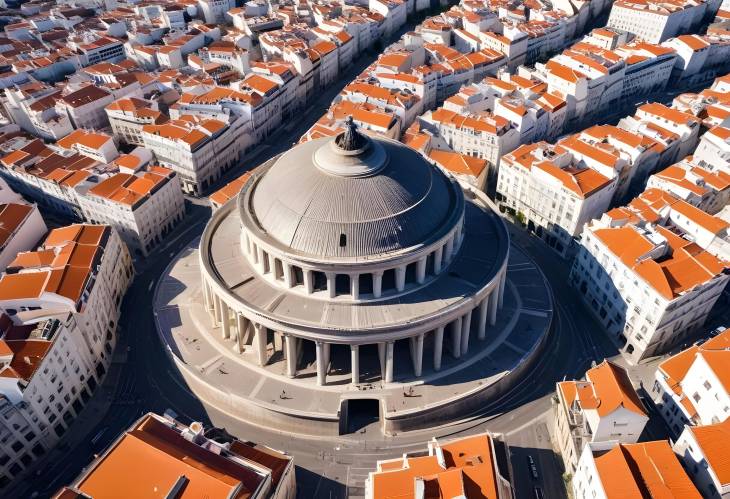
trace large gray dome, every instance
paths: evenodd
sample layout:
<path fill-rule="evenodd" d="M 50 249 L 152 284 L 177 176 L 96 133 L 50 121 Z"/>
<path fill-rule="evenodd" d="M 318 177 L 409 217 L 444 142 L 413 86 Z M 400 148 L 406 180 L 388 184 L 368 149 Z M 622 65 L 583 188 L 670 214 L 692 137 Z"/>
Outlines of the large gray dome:
<path fill-rule="evenodd" d="M 310 141 L 295 147 L 282 155 L 244 190 L 240 200 L 242 210 L 248 213 L 265 235 L 289 251 L 303 256 L 365 260 L 431 243 L 449 232 L 462 216 L 464 207 L 463 194 L 457 184 L 413 150 L 395 141 L 379 138 L 369 138 L 351 147 L 343 146 L 340 135 L 337 139 L 327 138 Z"/>

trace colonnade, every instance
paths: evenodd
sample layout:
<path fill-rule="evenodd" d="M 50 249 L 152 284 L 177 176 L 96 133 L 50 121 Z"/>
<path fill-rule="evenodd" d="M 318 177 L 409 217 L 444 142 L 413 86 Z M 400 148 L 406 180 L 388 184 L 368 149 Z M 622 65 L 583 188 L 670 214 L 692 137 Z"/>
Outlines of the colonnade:
<path fill-rule="evenodd" d="M 498 309 L 502 307 L 507 272 L 503 272 L 499 280 L 474 308 L 469 308 L 448 322 L 428 331 L 412 336 L 377 343 L 382 381 L 388 383 L 393 382 L 395 375 L 395 342 L 408 340 L 409 345 L 413 376 L 421 377 L 424 366 L 424 345 L 429 341 L 433 347 L 432 367 L 436 372 L 442 368 L 444 349 L 455 359 L 467 354 L 473 342 L 486 340 L 487 326 L 495 326 Z M 214 327 L 219 327 L 223 339 L 232 341 L 234 350 L 240 354 L 250 347 L 255 353 L 255 359 L 259 366 L 266 366 L 270 360 L 269 349 L 269 330 L 263 325 L 250 320 L 240 312 L 233 309 L 203 280 L 205 307 L 211 316 Z M 330 361 L 330 343 L 302 337 L 286 332 L 273 331 L 273 353 L 281 352 L 285 361 L 286 373 L 289 377 L 297 377 L 302 341 L 312 341 L 315 346 L 317 385 L 326 385 Z M 351 368 L 351 383 L 360 384 L 360 348 L 364 344 L 350 344 Z"/>
<path fill-rule="evenodd" d="M 351 300 L 359 300 L 369 298 L 380 298 L 384 295 L 403 292 L 408 285 L 421 285 L 430 277 L 434 277 L 447 267 L 456 254 L 464 235 L 463 219 L 446 241 L 414 260 L 388 268 L 384 268 L 368 272 L 331 272 L 305 268 L 269 252 L 255 241 L 246 231 L 242 229 L 241 244 L 248 259 L 260 274 L 269 277 L 278 282 L 288 289 L 299 287 L 305 294 L 321 293 L 329 298 L 346 297 Z"/>

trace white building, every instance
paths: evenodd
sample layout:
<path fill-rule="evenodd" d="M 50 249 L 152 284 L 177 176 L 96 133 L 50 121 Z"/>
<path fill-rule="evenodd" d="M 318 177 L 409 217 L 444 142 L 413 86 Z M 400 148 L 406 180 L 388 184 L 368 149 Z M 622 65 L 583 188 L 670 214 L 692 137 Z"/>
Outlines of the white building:
<path fill-rule="evenodd" d="M 6 403 L 13 406 L 13 417 L 24 418 L 23 424 L 11 424 L 11 434 L 19 442 L 12 444 L 14 462 L 3 463 L 3 476 L 10 477 L 17 474 L 32 461 L 33 457 L 42 454 L 62 436 L 103 378 L 111 363 L 121 302 L 133 273 L 128 250 L 114 230 L 109 226 L 71 225 L 50 232 L 39 250 L 19 253 L 0 280 L 0 307 L 6 315 L 3 349 L 3 372 L 0 378 L 0 389 Z"/>
<path fill-rule="evenodd" d="M 114 99 L 113 95 L 106 89 L 90 84 L 75 91 L 70 92 L 56 101 L 56 109 L 59 114 L 67 116 L 74 128 L 83 128 L 93 130 L 104 129 L 109 123 L 105 111 L 105 107 L 111 103 Z"/>
<path fill-rule="evenodd" d="M 667 2 L 624 0 L 620 0 L 613 3 L 607 26 L 611 28 L 627 31 L 651 43 L 659 43 L 686 32 L 695 32 L 706 15 L 708 9 L 716 11 L 719 6 L 719 1 L 688 0 L 672 2 Z"/>
<path fill-rule="evenodd" d="M 235 2 L 232 0 L 197 0 L 197 4 L 200 12 L 206 24 L 225 24 L 227 20 L 226 17 L 226 13 L 231 9 L 235 7 Z"/>
<path fill-rule="evenodd" d="M 3 416 L 0 421 L 0 491 L 32 464 L 34 460 L 47 453 L 58 441 L 90 398 L 97 384 L 95 367 L 97 360 L 93 358 L 85 344 L 73 314 L 66 312 L 33 322 L 15 324 L 4 312 L 0 317 L 0 411 Z"/>
<path fill-rule="evenodd" d="M 154 166 L 136 174 L 126 173 L 118 173 L 101 182 L 88 190 L 85 194 L 79 196 L 80 206 L 86 220 L 95 223 L 106 224 L 114 227 L 128 246 L 132 253 L 146 256 L 183 217 L 185 209 L 183 195 L 175 172 L 166 168 Z"/>
<path fill-rule="evenodd" d="M 679 456 L 697 488 L 707 499 L 730 497 L 730 466 L 727 459 L 728 443 L 730 443 L 730 417 L 723 422 L 699 426 L 685 426 L 684 430 L 673 446 L 675 453 Z"/>
<path fill-rule="evenodd" d="M 730 360 L 730 329 L 701 344 L 696 344 L 676 354 L 659 364 L 655 376 L 652 394 L 656 407 L 676 437 L 686 425 L 706 425 L 724 421 L 730 416 L 730 385 L 727 378 L 727 367 Z"/>
<path fill-rule="evenodd" d="M 697 245 L 664 227 L 632 222 L 613 210 L 584 228 L 580 248 L 571 271 L 571 282 L 580 292 L 584 300 L 630 362 L 637 362 L 645 358 L 663 353 L 701 327 L 726 284 L 728 276 L 725 272 L 725 263 Z"/>
<path fill-rule="evenodd" d="M 142 99 L 132 97 L 128 98 L 119 99 L 107 105 L 105 109 L 114 137 L 118 140 L 131 145 L 136 145 L 140 146 L 144 144 L 142 137 L 142 130 L 145 125 L 151 124 L 158 125 L 163 123 L 168 119 L 160 110 L 159 112 L 157 103 Z"/>
<path fill-rule="evenodd" d="M 524 145 L 502 158 L 497 185 L 497 199 L 501 206 L 513 212 L 560 254 L 566 254 L 574 243 L 572 239 L 579 236 L 585 224 L 594 218 L 600 217 L 608 208 L 616 187 L 616 178 L 610 178 L 591 168 L 560 146 L 555 146 L 542 142 Z"/>
<path fill-rule="evenodd" d="M 587 443 L 581 455 L 576 472 L 572 479 L 573 499 L 659 498 L 688 499 L 701 499 L 701 495 L 690 479 L 667 441 L 657 441 L 629 444 L 610 442 Z"/>
<path fill-rule="evenodd" d="M 153 152 L 159 164 L 177 172 L 183 192 L 199 195 L 221 176 L 224 171 L 238 162 L 244 150 L 241 141 L 247 138 L 241 135 L 238 130 L 217 119 L 198 120 L 194 119 L 177 119 L 158 125 L 143 125 L 142 136 L 145 147 Z"/>
<path fill-rule="evenodd" d="M 486 112 L 461 114 L 441 108 L 434 111 L 430 111 L 419 117 L 419 123 L 422 128 L 433 133 L 432 145 L 435 149 L 450 150 L 463 154 L 487 160 L 492 176 L 499 170 L 500 160 L 504 154 L 511 152 L 519 145 L 520 133 L 507 119 Z"/>
<path fill-rule="evenodd" d="M 578 460 L 585 445 L 590 442 L 617 441 L 623 443 L 633 443 L 637 442 L 649 418 L 647 413 L 625 369 L 604 359 L 602 364 L 587 370 L 585 381 L 565 381 L 557 383 L 557 403 L 554 407 L 556 420 L 555 426 L 557 443 L 565 465 L 566 472 L 573 474 L 578 464 Z"/>
<path fill-rule="evenodd" d="M 2 203 L 0 207 L 0 271 L 4 271 L 8 264 L 14 260 L 18 252 L 32 249 L 47 232 L 47 227 L 36 205 L 34 204 Z"/>

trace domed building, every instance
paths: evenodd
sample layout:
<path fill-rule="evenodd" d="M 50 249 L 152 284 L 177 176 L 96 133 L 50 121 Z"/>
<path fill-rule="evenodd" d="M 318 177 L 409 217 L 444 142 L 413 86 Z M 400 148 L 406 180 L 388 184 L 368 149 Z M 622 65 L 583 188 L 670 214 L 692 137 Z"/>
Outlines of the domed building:
<path fill-rule="evenodd" d="M 196 263 L 176 263 L 171 270 L 176 282 L 186 280 L 184 293 L 195 294 L 188 267 L 196 264 L 200 272 L 200 299 L 187 297 L 179 303 L 204 303 L 186 308 L 192 330 L 158 324 L 172 356 L 193 389 L 201 389 L 215 405 L 271 422 L 271 411 L 287 422 L 301 416 L 303 429 L 313 420 L 328 420 L 346 431 L 347 403 L 360 398 L 362 392 L 382 406 L 377 410 L 382 417 L 390 409 L 385 400 L 399 389 L 437 385 L 426 401 L 391 404 L 391 413 L 429 406 L 441 409 L 443 418 L 454 412 L 454 394 L 445 380 L 478 363 L 484 351 L 494 352 L 508 336 L 507 325 L 515 326 L 516 318 L 499 314 L 504 302 L 510 245 L 505 225 L 482 194 L 469 191 L 466 196 L 457 181 L 399 142 L 362 135 L 351 122 L 340 136 L 302 143 L 258 168 L 237 197 L 216 211 L 200 239 Z M 174 301 L 173 290 L 163 282 L 156 301 L 160 314 Z M 207 361 L 193 361 L 197 353 L 190 348 L 191 337 L 211 351 Z M 477 375 L 474 386 L 487 387 L 484 376 Z M 209 369 L 214 363 L 223 364 L 218 374 Z M 541 329 L 528 353 L 543 337 Z M 425 413 L 416 411 L 422 423 Z"/>

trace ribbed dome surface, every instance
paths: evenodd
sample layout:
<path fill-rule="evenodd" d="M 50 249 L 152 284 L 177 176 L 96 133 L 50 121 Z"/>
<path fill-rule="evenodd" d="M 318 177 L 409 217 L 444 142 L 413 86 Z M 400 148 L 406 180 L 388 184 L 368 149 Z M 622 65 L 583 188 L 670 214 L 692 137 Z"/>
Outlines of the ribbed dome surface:
<path fill-rule="evenodd" d="M 246 201 L 259 225 L 267 234 L 292 251 L 312 256 L 364 259 L 430 242 L 448 232 L 457 221 L 463 206 L 462 191 L 440 171 L 422 158 L 418 153 L 395 141 L 371 138 L 385 154 L 385 166 L 370 175 L 360 176 L 337 175 L 316 165 L 314 157 L 319 148 L 330 147 L 332 139 L 326 138 L 304 143 L 286 152 L 262 176 L 250 192 L 250 200 Z"/>

